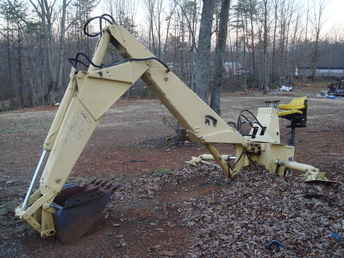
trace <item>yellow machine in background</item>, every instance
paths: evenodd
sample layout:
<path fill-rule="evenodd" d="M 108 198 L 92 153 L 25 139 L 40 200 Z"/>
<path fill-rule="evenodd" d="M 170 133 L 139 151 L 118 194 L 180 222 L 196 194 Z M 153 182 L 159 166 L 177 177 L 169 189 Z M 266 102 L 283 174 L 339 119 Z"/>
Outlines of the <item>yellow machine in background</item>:
<path fill-rule="evenodd" d="M 116 187 L 104 182 L 95 182 L 87 186 L 69 186 L 65 185 L 74 165 L 103 115 L 138 79 L 142 79 L 187 131 L 189 138 L 204 145 L 209 151 L 228 177 L 232 177 L 252 162 L 257 162 L 271 172 L 283 176 L 289 168 L 300 170 L 310 174 L 314 180 L 324 179 L 316 168 L 294 161 L 294 146 L 280 144 L 279 116 L 291 120 L 294 127 L 305 125 L 307 106 L 306 99 L 297 99 L 286 105 L 280 105 L 279 108 L 288 112 L 281 111 L 274 105 L 259 108 L 256 116 L 251 121 L 251 133 L 245 137 L 235 128 L 231 127 L 174 74 L 162 61 L 157 58 L 122 27 L 113 23 L 102 31 L 93 58 L 87 71 L 78 71 L 72 67 L 69 84 L 44 144 L 42 157 L 39 162 L 23 204 L 16 209 L 16 215 L 28 223 L 45 238 L 57 234 L 62 241 L 69 242 L 85 233 L 109 200 L 112 192 Z M 234 162 L 223 159 L 220 153 L 214 146 L 218 143 L 235 145 L 236 155 Z M 123 58 L 120 62 L 108 66 L 102 65 L 105 55 L 110 44 L 115 47 Z M 38 188 L 32 193 L 34 185 L 42 169 Z M 77 68 L 78 56 L 71 60 Z M 112 22 L 108 15 L 99 17 Z"/>

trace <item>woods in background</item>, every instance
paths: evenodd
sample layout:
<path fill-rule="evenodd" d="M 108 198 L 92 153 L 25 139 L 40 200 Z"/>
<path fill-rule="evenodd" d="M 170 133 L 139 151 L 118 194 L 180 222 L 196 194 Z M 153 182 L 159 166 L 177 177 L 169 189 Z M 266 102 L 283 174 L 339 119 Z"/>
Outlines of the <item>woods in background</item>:
<path fill-rule="evenodd" d="M 108 13 L 114 17 L 117 23 L 124 26 L 160 58 L 206 101 L 210 103 L 216 112 L 220 113 L 220 93 L 223 86 L 239 85 L 243 88 L 253 87 L 267 92 L 283 78 L 290 78 L 294 75 L 296 67 L 311 67 L 315 73 L 316 66 L 340 67 L 344 65 L 344 39 L 343 34 L 324 31 L 324 16 L 326 5 L 324 0 L 142 0 L 0 0 L 0 58 L 2 62 L 0 68 L 0 110 L 56 103 L 60 101 L 69 79 L 70 65 L 66 60 L 77 52 L 84 52 L 91 57 L 96 39 L 88 38 L 83 34 L 83 26 L 88 19 L 97 13 Z"/>

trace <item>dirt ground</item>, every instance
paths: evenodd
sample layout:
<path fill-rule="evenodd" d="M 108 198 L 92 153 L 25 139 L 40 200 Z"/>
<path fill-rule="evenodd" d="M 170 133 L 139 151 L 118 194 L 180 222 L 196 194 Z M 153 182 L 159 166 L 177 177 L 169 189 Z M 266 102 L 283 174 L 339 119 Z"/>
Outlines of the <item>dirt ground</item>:
<path fill-rule="evenodd" d="M 254 167 L 228 182 L 218 170 L 211 167 L 190 168 L 183 162 L 207 151 L 203 147 L 195 144 L 175 146 L 168 142 L 169 137 L 174 135 L 173 129 L 164 122 L 169 115 L 165 108 L 156 100 L 122 100 L 107 112 L 73 170 L 72 181 L 84 181 L 95 177 L 110 179 L 123 186 L 114 195 L 105 215 L 106 219 L 97 228 L 74 244 L 63 245 L 54 239 L 41 240 L 36 233 L 14 218 L 13 210 L 24 196 L 40 153 L 42 144 L 56 111 L 54 107 L 43 107 L 0 114 L 0 257 L 229 257 L 306 257 L 344 257 L 344 228 L 342 184 L 320 188 L 306 188 L 295 173 L 286 180 L 266 173 L 258 173 L 262 169 Z M 296 160 L 314 165 L 327 173 L 330 178 L 343 184 L 344 138 L 343 99 L 311 98 L 309 102 L 308 127 L 297 130 Z M 262 96 L 250 93 L 232 95 L 226 94 L 223 98 L 223 117 L 228 121 L 235 121 L 241 109 L 255 110 L 260 106 L 264 106 L 264 100 L 279 99 L 283 102 L 289 101 L 291 96 Z M 305 191 L 316 189 L 336 203 L 327 206 L 313 199 L 300 202 L 291 199 L 301 188 Z M 288 229 L 273 229 L 277 222 L 293 231 L 296 224 L 307 223 L 301 220 L 308 217 L 310 223 L 315 214 L 318 218 L 322 216 L 328 221 L 308 225 L 319 228 L 319 232 L 310 233 L 304 228 L 295 228 L 294 240 L 287 239 Z M 250 214 L 257 214 L 270 223 L 271 229 L 250 228 L 255 222 L 250 223 Z M 280 252 L 265 247 L 266 242 L 277 238 L 284 246 Z M 300 213 L 300 203 L 313 206 L 305 216 Z M 287 141 L 286 121 L 281 121 L 282 140 Z M 311 90 L 303 87 L 291 95 L 309 94 Z M 258 198 L 269 200 L 261 211 Z M 231 151 L 231 147 L 221 146 L 222 151 Z M 284 186 L 286 193 L 275 195 L 273 191 L 281 192 Z M 280 211 L 285 197 L 286 201 L 284 212 Z M 230 222 L 235 214 L 236 225 Z"/>

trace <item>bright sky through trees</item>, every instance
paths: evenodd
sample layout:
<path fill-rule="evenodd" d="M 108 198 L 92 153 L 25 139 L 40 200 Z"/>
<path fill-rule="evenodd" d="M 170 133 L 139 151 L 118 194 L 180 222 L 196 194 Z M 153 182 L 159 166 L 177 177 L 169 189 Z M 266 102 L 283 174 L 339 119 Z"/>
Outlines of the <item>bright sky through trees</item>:
<path fill-rule="evenodd" d="M 344 32 L 344 17 L 343 13 L 344 7 L 344 0 L 322 0 L 325 1 L 325 7 L 324 28 L 326 33 L 330 33 L 334 30 Z M 136 23 L 141 24 L 145 21 L 146 15 L 146 9 L 143 0 L 136 0 L 137 7 L 136 10 L 136 19 L 139 21 Z M 105 2 L 109 0 L 101 0 L 101 3 L 95 11 L 96 15 L 104 13 L 105 7 Z M 318 0 L 295 0 L 300 2 L 300 6 L 304 6 L 307 1 L 309 1 L 312 8 L 312 1 L 320 1 Z M 164 0 L 167 2 L 169 0 Z"/>
<path fill-rule="evenodd" d="M 337 29 L 344 31 L 344 17 L 343 13 L 344 7 L 344 0 L 327 0 L 326 3 L 327 7 L 326 8 L 326 23 L 325 25 L 327 30 L 330 30 L 334 28 Z"/>

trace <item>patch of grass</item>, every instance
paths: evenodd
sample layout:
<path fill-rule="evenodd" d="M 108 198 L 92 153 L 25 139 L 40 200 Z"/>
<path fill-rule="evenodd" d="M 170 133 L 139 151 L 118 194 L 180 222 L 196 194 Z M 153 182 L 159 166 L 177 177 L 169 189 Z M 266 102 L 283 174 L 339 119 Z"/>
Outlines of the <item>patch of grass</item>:
<path fill-rule="evenodd" d="M 154 170 L 152 174 L 154 175 L 152 176 L 157 176 L 170 175 L 174 174 L 174 171 L 170 169 L 166 168 L 159 168 L 155 170 Z"/>
<path fill-rule="evenodd" d="M 11 129 L 2 129 L 4 130 L 0 130 L 0 134 L 4 135 L 7 134 L 11 134 L 15 133 L 15 131 Z"/>

